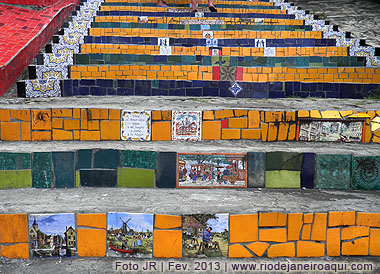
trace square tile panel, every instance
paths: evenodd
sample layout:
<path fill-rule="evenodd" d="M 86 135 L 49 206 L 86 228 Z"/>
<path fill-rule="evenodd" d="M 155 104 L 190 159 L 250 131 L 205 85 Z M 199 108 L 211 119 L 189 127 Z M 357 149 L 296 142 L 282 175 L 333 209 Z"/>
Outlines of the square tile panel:
<path fill-rule="evenodd" d="M 276 48 L 274 47 L 265 47 L 264 50 L 264 56 L 267 57 L 276 57 Z"/>
<path fill-rule="evenodd" d="M 255 39 L 255 47 L 261 48 L 265 48 L 266 46 L 266 39 Z"/>
<path fill-rule="evenodd" d="M 363 189 L 367 190 L 380 189 L 380 156 L 354 156 L 352 159 L 352 189 Z"/>
<path fill-rule="evenodd" d="M 25 81 L 26 85 L 26 97 L 28 98 L 41 97 L 61 97 L 61 89 L 59 80 L 55 79 L 49 79 L 47 80 L 27 80 Z"/>
<path fill-rule="evenodd" d="M 220 72 L 219 77 L 220 75 L 220 81 L 228 81 L 232 83 L 233 83 L 236 81 L 236 77 L 237 67 L 229 66 L 221 66 L 220 68 Z"/>
<path fill-rule="evenodd" d="M 153 214 L 128 213 L 116 212 L 109 212 L 107 215 L 107 256 L 114 257 L 127 257 L 150 258 L 152 257 L 153 241 Z"/>
<path fill-rule="evenodd" d="M 213 31 L 203 31 L 203 38 L 206 39 L 213 39 L 214 38 L 213 35 Z"/>
<path fill-rule="evenodd" d="M 170 46 L 169 43 L 169 38 L 158 38 L 158 46 L 164 46 L 166 47 Z"/>
<path fill-rule="evenodd" d="M 191 214 L 191 215 L 182 215 L 183 248 L 183 256 L 186 257 L 200 258 L 215 257 L 227 257 L 228 249 L 229 223 L 229 214 Z"/>
<path fill-rule="evenodd" d="M 160 46 L 159 49 L 159 54 L 162 55 L 172 55 L 172 47 L 170 46 Z"/>
<path fill-rule="evenodd" d="M 67 79 L 68 77 L 68 67 L 66 66 L 46 67 L 47 66 L 37 66 L 36 69 L 36 75 L 37 79 L 41 79 L 45 80 L 52 79 Z"/>
<path fill-rule="evenodd" d="M 149 141 L 151 138 L 151 111 L 144 111 L 140 112 L 123 110 L 121 120 L 121 139 L 124 140 L 145 141 Z"/>
<path fill-rule="evenodd" d="M 180 140 L 201 141 L 201 129 L 202 111 L 172 111 L 172 140 Z"/>
<path fill-rule="evenodd" d="M 60 213 L 58 214 L 30 214 L 28 220 L 29 241 L 31 250 L 32 257 L 36 258 L 45 257 L 51 258 L 64 257 L 72 257 L 77 255 L 76 234 L 75 217 L 73 213 Z"/>
<path fill-rule="evenodd" d="M 141 23 L 148 23 L 148 17 L 146 16 L 141 16 L 138 18 L 138 22 Z"/>

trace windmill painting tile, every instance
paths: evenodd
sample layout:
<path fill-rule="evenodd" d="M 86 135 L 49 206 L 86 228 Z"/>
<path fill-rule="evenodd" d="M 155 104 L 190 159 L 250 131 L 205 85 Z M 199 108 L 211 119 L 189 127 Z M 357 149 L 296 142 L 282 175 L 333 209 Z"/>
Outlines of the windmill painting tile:
<path fill-rule="evenodd" d="M 153 214 L 127 213 L 111 212 L 107 214 L 107 256 L 116 257 L 127 257 L 150 258 L 152 257 L 153 240 Z"/>

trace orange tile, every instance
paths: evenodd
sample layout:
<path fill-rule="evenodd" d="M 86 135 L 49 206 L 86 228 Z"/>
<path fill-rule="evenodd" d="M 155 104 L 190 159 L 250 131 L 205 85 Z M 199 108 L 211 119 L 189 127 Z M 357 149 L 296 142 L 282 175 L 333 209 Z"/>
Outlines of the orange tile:
<path fill-rule="evenodd" d="M 262 227 L 269 227 L 286 226 L 287 222 L 287 215 L 288 214 L 271 212 L 272 213 L 260 213 L 259 216 L 259 226 Z"/>
<path fill-rule="evenodd" d="M 247 118 L 229 118 L 228 121 L 228 127 L 231 128 L 247 128 Z"/>
<path fill-rule="evenodd" d="M 337 212 L 329 212 L 328 221 L 328 227 L 353 225 L 355 224 L 355 211 L 349 211 L 345 212 L 339 211 Z"/>
<path fill-rule="evenodd" d="M 313 227 L 312 226 L 312 231 L 311 240 L 316 241 L 325 241 L 326 239 L 327 218 L 327 213 L 315 213 Z"/>
<path fill-rule="evenodd" d="M 155 121 L 163 119 L 161 117 L 161 111 L 159 110 L 155 110 L 157 111 L 152 111 L 152 121 Z"/>
<path fill-rule="evenodd" d="M 95 109 L 91 108 L 89 109 L 88 110 L 88 120 L 97 120 L 108 119 L 108 109 Z"/>
<path fill-rule="evenodd" d="M 21 140 L 24 141 L 31 141 L 31 130 L 30 126 L 31 128 L 30 122 L 21 122 Z"/>
<path fill-rule="evenodd" d="M 277 228 L 273 229 L 260 229 L 259 232 L 259 241 L 278 242 L 287 242 L 287 233 L 286 228 Z"/>
<path fill-rule="evenodd" d="M 53 118 L 52 121 L 52 128 L 58 129 L 62 129 L 63 127 L 63 119 L 61 118 Z"/>
<path fill-rule="evenodd" d="M 268 249 L 269 245 L 269 244 L 265 242 L 256 242 L 246 245 L 246 249 L 247 248 L 257 255 L 257 256 L 261 257 L 265 252 Z"/>
<path fill-rule="evenodd" d="M 16 110 L 12 109 L 11 112 L 11 117 L 12 119 L 16 119 L 22 121 L 29 121 L 31 120 L 30 115 L 30 111 L 29 109 L 25 110 L 21 109 L 20 110 Z M 0 117 L 1 117 L 1 113 L 0 112 Z M 1 118 L 0 119 L 1 122 Z"/>
<path fill-rule="evenodd" d="M 157 258 L 182 258 L 182 230 L 154 230 L 153 247 L 153 256 Z"/>
<path fill-rule="evenodd" d="M 278 136 L 277 140 L 280 141 L 286 141 L 287 139 L 288 132 L 289 126 L 289 124 L 287 123 L 280 123 L 279 125 Z"/>
<path fill-rule="evenodd" d="M 310 240 L 311 230 L 311 224 L 304 224 L 303 227 L 301 236 L 301 240 Z"/>
<path fill-rule="evenodd" d="M 167 121 L 171 121 L 172 115 L 171 111 L 162 111 L 162 120 Z"/>
<path fill-rule="evenodd" d="M 83 257 L 105 257 L 106 251 L 106 230 L 96 229 L 85 229 L 79 228 L 77 231 L 77 240 L 78 256 Z"/>
<path fill-rule="evenodd" d="M 262 123 L 260 124 L 261 128 L 261 140 L 263 141 L 267 141 L 268 129 L 268 124 L 264 123 Z"/>
<path fill-rule="evenodd" d="M 28 243 L 28 231 L 27 226 L 28 228 L 27 214 L 0 214 L 0 243 Z"/>
<path fill-rule="evenodd" d="M 248 112 L 248 110 L 239 109 L 235 109 L 234 112 L 235 117 L 238 117 L 247 116 Z"/>
<path fill-rule="evenodd" d="M 297 257 L 324 257 L 325 255 L 325 244 L 323 243 L 318 243 L 306 241 L 297 241 Z"/>
<path fill-rule="evenodd" d="M 228 257 L 231 258 L 250 258 L 254 256 L 243 246 L 239 244 L 229 245 Z"/>
<path fill-rule="evenodd" d="M 309 224 L 311 224 L 313 221 L 314 214 L 312 213 L 308 213 L 304 214 L 304 223 Z"/>
<path fill-rule="evenodd" d="M 268 132 L 268 136 L 267 141 L 269 142 L 276 141 L 277 139 L 277 134 L 278 130 L 277 126 L 273 123 L 269 123 Z"/>
<path fill-rule="evenodd" d="M 235 139 L 239 139 L 241 138 L 240 133 L 240 129 L 222 129 L 222 139 L 228 140 Z"/>
<path fill-rule="evenodd" d="M 291 126 L 290 124 L 288 136 L 288 141 L 295 140 L 296 132 L 296 126 L 297 125 L 293 124 Z"/>
<path fill-rule="evenodd" d="M 0 109 L 0 121 L 3 122 L 9 122 L 10 120 L 10 110 L 8 109 Z"/>
<path fill-rule="evenodd" d="M 69 130 L 80 129 L 80 120 L 76 120 L 68 119 L 66 120 L 64 120 L 64 130 Z"/>
<path fill-rule="evenodd" d="M 220 140 L 221 136 L 221 122 L 219 121 L 203 121 L 202 126 L 202 140 Z"/>
<path fill-rule="evenodd" d="M 109 119 L 112 120 L 120 120 L 120 113 L 121 111 L 117 109 L 109 109 Z"/>
<path fill-rule="evenodd" d="M 326 250 L 327 251 L 326 255 L 329 256 L 340 256 L 340 251 L 341 253 L 340 246 L 341 243 L 340 238 L 340 228 L 333 228 L 327 230 Z"/>
<path fill-rule="evenodd" d="M 81 129 L 88 129 L 87 113 L 88 112 L 84 109 L 81 109 Z"/>
<path fill-rule="evenodd" d="M 80 226 L 90 227 L 95 228 L 106 229 L 106 214 L 104 213 L 100 213 L 98 214 L 77 214 L 77 225 Z"/>
<path fill-rule="evenodd" d="M 203 120 L 214 120 L 214 112 L 212 111 L 203 111 Z"/>
<path fill-rule="evenodd" d="M 88 121 L 87 125 L 87 129 L 90 130 L 99 130 L 99 120 L 91 120 L 89 121 Z"/>
<path fill-rule="evenodd" d="M 215 113 L 215 119 L 218 120 L 227 118 L 234 117 L 233 110 L 229 109 L 227 110 L 217 110 L 213 113 Z"/>
<path fill-rule="evenodd" d="M 248 128 L 259 128 L 260 126 L 260 115 L 259 111 L 255 110 L 252 110 L 248 112 Z"/>
<path fill-rule="evenodd" d="M 52 109 L 52 117 L 59 117 L 72 118 L 72 109 Z"/>
<path fill-rule="evenodd" d="M 230 243 L 247 242 L 253 242 L 258 240 L 258 214 L 247 214 L 245 215 L 230 215 Z"/>
<path fill-rule="evenodd" d="M 1 140 L 4 141 L 20 141 L 21 134 L 20 131 L 20 122 L 0 122 L 0 132 Z"/>
<path fill-rule="evenodd" d="M 101 140 L 120 140 L 120 121 L 104 121 L 104 120 L 100 122 L 100 128 Z"/>
<path fill-rule="evenodd" d="M 259 129 L 242 129 L 242 139 L 252 139 L 259 140 L 261 137 L 261 130 Z"/>
<path fill-rule="evenodd" d="M 11 259 L 29 259 L 29 247 L 28 243 L 18 243 L 20 244 L 16 244 L 8 246 L 0 246 L 0 257 L 5 257 Z"/>
<path fill-rule="evenodd" d="M 369 255 L 374 256 L 380 256 L 380 229 L 371 229 L 370 234 L 370 240 Z"/>
<path fill-rule="evenodd" d="M 369 227 L 365 226 L 349 226 L 347 227 L 343 227 L 341 231 L 341 240 L 349 240 L 365 236 L 369 236 Z"/>
<path fill-rule="evenodd" d="M 155 215 L 155 228 L 164 229 L 169 229 L 181 227 L 182 223 L 181 218 L 181 216 L 168 215 L 156 214 Z"/>
<path fill-rule="evenodd" d="M 32 134 L 32 141 L 50 141 L 52 136 L 51 135 L 51 131 L 33 131 Z"/>
<path fill-rule="evenodd" d="M 360 226 L 367 226 L 376 227 L 380 227 L 380 213 L 369 213 L 359 212 L 358 211 L 357 216 L 356 224 Z"/>
<path fill-rule="evenodd" d="M 100 132 L 98 131 L 91 131 L 81 130 L 80 135 L 80 140 L 97 141 L 101 140 L 100 139 Z"/>
<path fill-rule="evenodd" d="M 53 129 L 52 132 L 52 136 L 53 140 L 73 140 L 73 133 L 70 131 L 61 130 L 57 129 Z"/>
<path fill-rule="evenodd" d="M 288 241 L 294 241 L 299 240 L 300 236 L 300 232 L 302 227 L 303 222 L 302 221 L 303 214 L 301 213 L 289 213 L 288 216 Z"/>
<path fill-rule="evenodd" d="M 166 122 L 153 122 L 152 125 L 152 141 L 170 141 L 171 139 L 171 122 L 170 122 L 164 121 Z"/>
<path fill-rule="evenodd" d="M 77 108 L 74 108 L 73 111 L 73 119 L 80 119 L 80 112 L 81 110 Z"/>
<path fill-rule="evenodd" d="M 51 130 L 51 111 L 49 110 L 32 110 L 32 130 Z"/>
<path fill-rule="evenodd" d="M 369 237 L 364 237 L 366 238 L 361 238 L 351 241 L 342 243 L 342 250 L 341 255 L 346 256 L 344 255 L 353 256 L 367 256 L 369 252 Z"/>
<path fill-rule="evenodd" d="M 269 248 L 267 252 L 269 258 L 278 257 L 294 257 L 295 255 L 295 246 L 293 242 L 292 243 L 276 244 L 272 244 Z"/>
<path fill-rule="evenodd" d="M 265 114 L 265 122 L 280 122 L 285 120 L 285 112 L 283 111 L 276 112 L 266 111 Z"/>
<path fill-rule="evenodd" d="M 309 111 L 303 110 L 299 110 L 297 113 L 298 118 L 306 118 L 310 117 L 310 115 Z"/>

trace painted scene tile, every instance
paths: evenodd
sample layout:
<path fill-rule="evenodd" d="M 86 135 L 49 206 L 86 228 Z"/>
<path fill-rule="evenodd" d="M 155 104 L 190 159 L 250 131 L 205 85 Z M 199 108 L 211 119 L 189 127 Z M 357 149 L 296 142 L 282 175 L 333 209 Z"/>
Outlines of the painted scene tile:
<path fill-rule="evenodd" d="M 178 170 L 177 177 L 178 183 L 178 187 L 196 188 L 203 187 L 207 188 L 218 187 L 246 187 L 246 181 L 247 173 L 246 162 L 247 154 L 185 154 L 179 153 L 177 162 Z"/>
<path fill-rule="evenodd" d="M 30 214 L 28 219 L 29 223 L 28 227 L 29 239 L 32 257 L 36 258 L 41 257 L 72 257 L 77 255 L 76 242 L 75 217 L 73 213 L 64 213 L 60 214 Z"/>
<path fill-rule="evenodd" d="M 201 127 L 202 111 L 173 111 L 172 116 L 172 140 L 184 140 L 197 141 L 201 140 Z"/>
<path fill-rule="evenodd" d="M 183 215 L 182 218 L 183 244 L 183 256 L 186 257 L 202 258 L 213 257 L 227 257 L 228 247 L 228 237 L 229 233 L 228 229 L 229 225 L 229 214 L 191 214 L 189 215 Z"/>
<path fill-rule="evenodd" d="M 125 213 L 112 212 L 107 214 L 107 256 L 135 257 L 144 258 L 152 258 L 153 238 L 153 214 Z"/>
<path fill-rule="evenodd" d="M 122 140 L 145 141 L 149 141 L 151 138 L 151 111 L 143 111 L 139 112 L 135 111 L 128 111 L 124 110 L 122 113 L 121 124 L 121 138 Z"/>

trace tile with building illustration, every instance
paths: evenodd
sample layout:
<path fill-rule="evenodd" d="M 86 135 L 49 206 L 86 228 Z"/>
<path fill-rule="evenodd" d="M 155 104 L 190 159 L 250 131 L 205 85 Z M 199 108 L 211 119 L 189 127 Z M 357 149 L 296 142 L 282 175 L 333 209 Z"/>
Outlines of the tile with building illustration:
<path fill-rule="evenodd" d="M 28 220 L 29 241 L 31 250 L 32 257 L 36 258 L 45 257 L 72 257 L 77 255 L 76 238 L 76 234 L 75 217 L 73 213 L 60 213 L 56 214 L 30 214 Z"/>
<path fill-rule="evenodd" d="M 196 141 L 200 141 L 201 137 L 201 127 L 202 111 L 172 111 L 172 140 L 183 140 Z"/>
<path fill-rule="evenodd" d="M 188 215 L 183 215 L 182 218 L 183 244 L 183 256 L 186 257 L 200 258 L 213 257 L 226 257 L 228 252 L 229 218 L 229 214 L 192 214 Z"/>
<path fill-rule="evenodd" d="M 247 168 L 246 167 L 246 154 L 190 154 L 178 153 L 178 187 L 193 188 L 236 187 L 246 187 Z"/>
<path fill-rule="evenodd" d="M 122 113 L 121 124 L 121 138 L 122 140 L 145 141 L 149 141 L 151 138 L 151 111 L 128 111 L 124 110 Z"/>
<path fill-rule="evenodd" d="M 118 257 L 129 257 L 150 258 L 152 257 L 153 239 L 153 214 L 128 213 L 114 212 L 107 213 L 107 256 Z"/>

